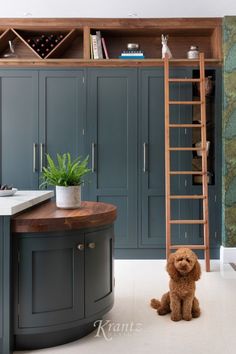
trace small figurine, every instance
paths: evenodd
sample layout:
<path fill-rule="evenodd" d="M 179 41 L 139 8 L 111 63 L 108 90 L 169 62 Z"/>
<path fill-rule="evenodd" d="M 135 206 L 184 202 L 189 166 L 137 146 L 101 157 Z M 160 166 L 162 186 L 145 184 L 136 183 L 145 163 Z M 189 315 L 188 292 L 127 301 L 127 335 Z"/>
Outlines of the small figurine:
<path fill-rule="evenodd" d="M 169 59 L 172 58 L 172 54 L 167 44 L 168 39 L 168 35 L 163 35 L 163 33 L 161 37 L 162 45 L 162 59 L 164 59 L 166 55 L 167 55 Z"/>

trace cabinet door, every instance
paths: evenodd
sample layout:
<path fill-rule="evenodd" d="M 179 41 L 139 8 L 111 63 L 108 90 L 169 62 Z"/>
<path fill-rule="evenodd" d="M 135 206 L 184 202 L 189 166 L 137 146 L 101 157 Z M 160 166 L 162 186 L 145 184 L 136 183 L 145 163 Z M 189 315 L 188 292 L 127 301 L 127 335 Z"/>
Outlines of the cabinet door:
<path fill-rule="evenodd" d="M 112 227 L 98 231 L 87 233 L 85 235 L 85 307 L 85 317 L 92 315 L 112 306 L 114 300 L 114 283 L 113 260 L 113 246 L 114 238 L 113 225 Z"/>
<path fill-rule="evenodd" d="M 40 148 L 43 155 L 39 157 L 44 159 L 41 163 L 45 164 L 45 152 L 50 154 L 54 159 L 57 153 L 63 154 L 62 153 L 70 152 L 73 158 L 83 154 L 83 127 L 85 94 L 84 87 L 84 70 L 79 70 L 73 71 L 49 70 L 49 71 L 40 71 L 40 103 L 39 107 L 40 115 L 40 144 Z"/>
<path fill-rule="evenodd" d="M 140 119 L 139 164 L 140 183 L 141 207 L 140 213 L 141 227 L 141 231 L 140 246 L 147 247 L 165 247 L 165 148 L 164 133 L 165 129 L 164 110 L 164 77 L 163 68 L 157 69 L 140 69 Z M 170 112 L 170 122 L 175 123 L 184 123 L 188 115 L 191 119 L 188 108 L 176 105 L 171 107 Z M 191 160 L 188 169 L 186 166 L 188 162 L 186 156 L 182 156 L 180 152 L 173 152 L 171 155 L 171 170 L 182 170 L 191 169 Z M 174 85 L 170 85 L 170 99 L 175 100 L 187 100 L 187 95 L 192 96 L 188 92 L 187 88 L 175 83 Z M 178 129 L 172 129 L 170 132 L 170 143 L 172 147 L 185 146 L 186 142 L 184 130 Z M 171 194 L 185 194 L 185 184 L 182 176 L 178 175 L 171 177 Z M 179 219 L 187 210 L 186 206 L 179 201 L 171 201 L 171 219 Z M 171 229 L 172 243 L 176 242 L 180 239 L 184 233 L 181 226 L 177 225 L 173 225 Z M 172 77 L 186 77 L 186 69 L 176 69 L 170 72 Z"/>
<path fill-rule="evenodd" d="M 1 101 L 0 105 L 1 113 L 1 138 L 2 142 L 1 155 L 1 182 L 11 185 L 20 189 L 37 189 L 38 187 L 37 145 L 33 145 L 38 143 L 38 75 L 36 71 L 22 70 L 0 70 L 0 89 Z"/>
<path fill-rule="evenodd" d="M 92 162 L 92 172 L 88 177 L 87 189 L 88 191 L 87 195 L 90 200 L 106 202 L 115 204 L 118 208 L 118 218 L 115 225 L 116 243 L 116 248 L 135 248 L 137 245 L 137 69 L 90 69 L 88 72 L 88 105 L 87 128 L 87 153 L 91 156 Z"/>
<path fill-rule="evenodd" d="M 18 281 L 18 292 L 19 314 L 17 328 L 37 327 L 52 326 L 57 324 L 61 324 L 80 319 L 84 317 L 84 252 L 78 250 L 77 245 L 84 242 L 84 235 L 74 232 L 66 234 L 56 233 L 52 235 L 47 234 L 38 236 L 28 234 L 28 235 L 19 239 L 18 244 L 18 248 L 20 253 L 19 258 L 18 272 L 19 276 Z"/>

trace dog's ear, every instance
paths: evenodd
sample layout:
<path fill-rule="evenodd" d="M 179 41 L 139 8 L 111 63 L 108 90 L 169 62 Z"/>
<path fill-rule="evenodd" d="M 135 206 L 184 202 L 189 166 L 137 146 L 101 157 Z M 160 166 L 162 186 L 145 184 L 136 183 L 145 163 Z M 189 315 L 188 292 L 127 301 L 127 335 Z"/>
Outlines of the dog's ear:
<path fill-rule="evenodd" d="M 195 281 L 199 280 L 201 275 L 201 268 L 199 263 L 197 259 L 196 262 L 194 266 L 194 267 L 190 273 L 192 279 Z"/>
<path fill-rule="evenodd" d="M 175 254 L 170 254 L 170 255 L 167 262 L 167 268 L 166 266 L 167 271 L 169 274 L 171 278 L 172 279 L 176 281 L 180 278 L 180 274 L 179 273 L 175 267 L 174 262 L 175 258 Z"/>

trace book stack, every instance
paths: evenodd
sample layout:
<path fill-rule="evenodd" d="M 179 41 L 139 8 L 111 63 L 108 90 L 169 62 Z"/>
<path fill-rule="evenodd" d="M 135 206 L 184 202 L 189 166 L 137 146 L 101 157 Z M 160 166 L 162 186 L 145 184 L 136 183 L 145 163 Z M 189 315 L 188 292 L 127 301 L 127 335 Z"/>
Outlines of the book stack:
<path fill-rule="evenodd" d="M 120 56 L 119 55 L 119 59 L 142 59 L 146 58 L 144 56 L 144 52 L 141 50 L 123 50 Z"/>
<path fill-rule="evenodd" d="M 105 40 L 102 36 L 101 38 L 101 32 L 97 30 L 95 35 L 90 35 L 90 43 L 91 59 L 109 59 L 109 58 L 106 46 Z"/>

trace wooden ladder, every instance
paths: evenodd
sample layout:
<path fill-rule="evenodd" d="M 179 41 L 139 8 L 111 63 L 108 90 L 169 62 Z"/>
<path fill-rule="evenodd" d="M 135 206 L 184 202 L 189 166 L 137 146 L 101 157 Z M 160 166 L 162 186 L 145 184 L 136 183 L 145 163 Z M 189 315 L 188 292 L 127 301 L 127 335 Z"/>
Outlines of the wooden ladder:
<path fill-rule="evenodd" d="M 171 250 L 183 247 L 187 247 L 191 249 L 196 249 L 204 250 L 206 272 L 210 271 L 209 238 L 209 224 L 208 201 L 207 161 L 206 138 L 206 111 L 205 88 L 205 77 L 204 56 L 201 52 L 199 56 L 200 78 L 169 78 L 169 60 L 166 56 L 164 60 L 164 78 L 165 100 L 165 178 L 166 212 L 166 256 L 169 257 Z M 204 240 L 204 245 L 171 245 L 171 224 L 203 224 Z M 202 200 L 203 206 L 203 220 L 171 220 L 171 199 L 198 199 Z M 202 166 L 201 171 L 170 171 L 170 155 L 172 151 L 201 151 L 202 161 Z M 172 175 L 202 175 L 202 195 L 171 195 L 170 188 Z M 170 129 L 173 128 L 197 128 L 201 130 L 201 147 L 170 147 Z M 170 124 L 170 105 L 174 105 L 200 105 L 201 120 L 199 124 Z M 200 101 L 174 101 L 170 100 L 169 91 L 169 84 L 172 83 L 199 83 L 200 87 Z"/>

